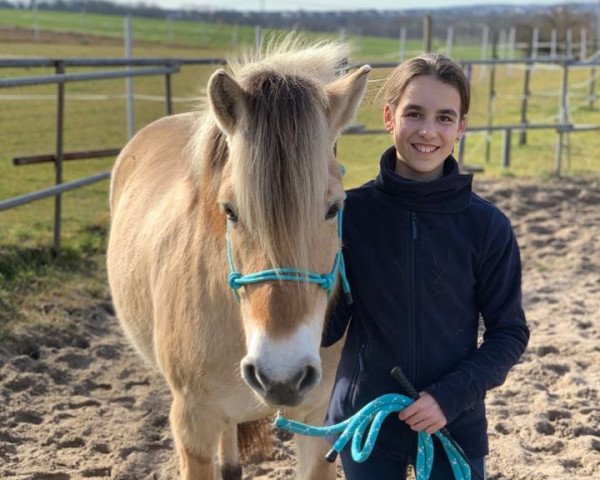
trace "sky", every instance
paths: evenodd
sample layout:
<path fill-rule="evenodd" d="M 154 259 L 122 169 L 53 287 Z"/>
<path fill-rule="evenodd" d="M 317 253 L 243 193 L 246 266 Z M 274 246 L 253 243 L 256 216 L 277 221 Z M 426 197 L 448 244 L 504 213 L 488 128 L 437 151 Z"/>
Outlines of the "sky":
<path fill-rule="evenodd" d="M 144 0 L 144 3 L 157 5 L 163 8 L 178 8 L 211 9 L 248 10 L 259 11 L 263 9 L 267 11 L 279 10 L 345 10 L 376 9 L 381 10 L 392 9 L 431 8 L 443 8 L 447 7 L 489 4 L 528 4 L 547 5 L 568 3 L 568 0 L 531 0 L 527 1 L 519 0 L 419 0 L 338 0 Z M 135 4 L 137 0 L 111 0 L 115 3 L 124 4 Z"/>

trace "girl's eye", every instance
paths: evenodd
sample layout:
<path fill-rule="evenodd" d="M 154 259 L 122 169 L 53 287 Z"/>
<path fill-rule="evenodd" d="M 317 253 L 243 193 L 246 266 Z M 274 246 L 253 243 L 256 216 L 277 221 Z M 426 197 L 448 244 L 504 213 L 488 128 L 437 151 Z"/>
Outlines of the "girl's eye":
<path fill-rule="evenodd" d="M 451 123 L 453 122 L 453 118 L 449 116 L 443 115 L 445 116 L 440 116 L 440 120 L 445 123 Z"/>
<path fill-rule="evenodd" d="M 408 111 L 410 112 L 406 112 L 405 115 L 407 117 L 414 118 L 418 118 L 420 114 L 419 112 L 415 111 Z"/>
<path fill-rule="evenodd" d="M 340 207 L 338 204 L 334 204 L 329 207 L 329 208 L 326 214 L 325 220 L 330 220 L 334 218 L 338 213 L 340 209 Z"/>
<path fill-rule="evenodd" d="M 229 204 L 222 205 L 222 209 L 226 216 L 228 220 L 235 223 L 238 219 L 237 215 L 234 210 Z"/>

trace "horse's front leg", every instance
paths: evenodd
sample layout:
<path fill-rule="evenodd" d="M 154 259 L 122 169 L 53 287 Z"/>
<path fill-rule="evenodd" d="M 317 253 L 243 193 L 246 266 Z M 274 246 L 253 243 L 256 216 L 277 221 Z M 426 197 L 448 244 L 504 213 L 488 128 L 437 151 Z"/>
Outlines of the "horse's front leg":
<path fill-rule="evenodd" d="M 214 467 L 214 462 L 219 436 L 225 425 L 220 415 L 203 407 L 206 403 L 177 392 L 173 392 L 173 401 L 170 416 L 171 425 L 179 458 L 180 472 L 182 480 L 215 480 Z"/>
<path fill-rule="evenodd" d="M 223 431 L 220 438 L 218 455 L 219 461 L 221 480 L 242 480 L 242 468 L 240 462 L 238 443 L 238 431 L 236 423 L 229 422 Z"/>

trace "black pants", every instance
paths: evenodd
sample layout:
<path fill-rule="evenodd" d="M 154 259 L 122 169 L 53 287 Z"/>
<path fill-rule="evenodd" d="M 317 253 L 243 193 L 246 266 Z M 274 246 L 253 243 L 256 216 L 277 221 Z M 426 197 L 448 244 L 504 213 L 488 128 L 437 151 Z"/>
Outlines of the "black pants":
<path fill-rule="evenodd" d="M 341 451 L 340 455 L 345 475 L 347 480 L 405 480 L 407 472 L 408 464 L 390 459 L 373 455 L 364 462 L 359 463 L 354 461 L 351 457 L 350 449 L 348 448 Z M 454 480 L 454 476 L 449 462 L 445 454 L 437 454 L 434 459 L 430 480 Z M 485 458 L 470 459 L 479 472 L 485 477 Z M 473 473 L 471 479 L 477 479 Z"/>

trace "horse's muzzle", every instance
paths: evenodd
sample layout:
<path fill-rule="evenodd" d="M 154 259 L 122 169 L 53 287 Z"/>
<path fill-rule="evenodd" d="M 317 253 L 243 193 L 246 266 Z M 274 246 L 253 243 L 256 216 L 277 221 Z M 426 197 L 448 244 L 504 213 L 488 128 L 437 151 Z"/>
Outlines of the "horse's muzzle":
<path fill-rule="evenodd" d="M 320 367 L 307 363 L 301 367 L 292 375 L 287 379 L 274 379 L 263 369 L 261 369 L 259 363 L 255 360 L 247 357 L 241 361 L 241 368 L 242 376 L 245 382 L 267 403 L 274 406 L 297 406 L 303 401 L 307 393 L 311 390 L 319 383 L 321 376 L 321 371 Z"/>

